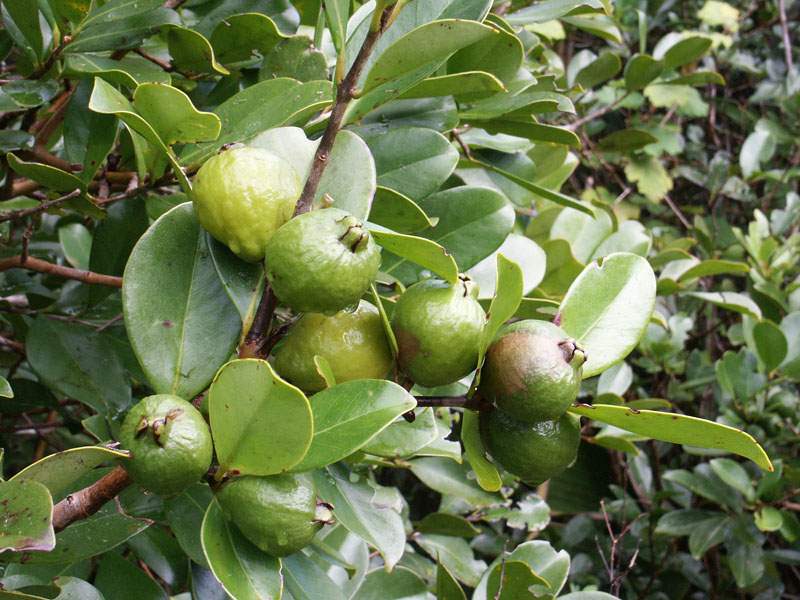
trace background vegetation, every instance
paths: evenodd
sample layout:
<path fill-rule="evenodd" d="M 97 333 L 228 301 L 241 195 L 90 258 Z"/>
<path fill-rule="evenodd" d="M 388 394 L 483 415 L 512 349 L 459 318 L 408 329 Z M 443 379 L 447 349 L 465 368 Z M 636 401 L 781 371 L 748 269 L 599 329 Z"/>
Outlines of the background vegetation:
<path fill-rule="evenodd" d="M 645 257 L 658 275 L 656 314 L 629 359 L 584 382 L 580 401 L 676 411 L 746 430 L 765 448 L 776 469 L 770 473 L 728 454 L 656 441 L 588 420 L 577 464 L 535 491 L 505 476 L 501 493 L 486 493 L 460 458 L 460 409 L 419 409 L 413 435 L 388 433 L 356 462 L 331 468 L 325 499 L 350 509 L 309 553 L 284 562 L 285 598 L 462 597 L 461 586 L 475 598 L 608 597 L 589 594 L 596 589 L 624 598 L 800 598 L 800 472 L 798 468 L 800 349 L 800 146 L 800 72 L 794 63 L 800 8 L 791 1 L 742 2 L 554 0 L 486 3 L 478 0 L 411 0 L 375 47 L 377 57 L 403 34 L 445 17 L 481 21 L 496 33 L 488 42 L 468 31 L 430 28 L 399 52 L 400 59 L 371 76 L 345 116 L 345 130 L 367 142 L 344 150 L 337 190 L 354 199 L 371 178 L 361 151 L 373 157 L 378 187 L 369 221 L 440 243 L 482 286 L 482 299 L 492 298 L 497 252 L 517 261 L 523 271 L 525 298 L 516 316 L 552 319 L 564 294 L 586 264 L 620 250 Z M 340 81 L 362 43 L 373 4 L 297 0 L 2 0 L 0 146 L 2 157 L 0 351 L 5 378 L 0 400 L 3 474 L 8 478 L 47 454 L 112 440 L 122 411 L 152 388 L 152 369 L 132 352 L 118 288 L 131 249 L 153 220 L 187 199 L 181 165 L 190 173 L 223 145 L 289 125 L 319 136 L 332 98 L 329 79 Z M 4 566 L 1 597 L 100 598 L 226 597 L 200 548 L 199 529 L 211 491 L 201 485 L 167 502 L 130 486 L 96 515 L 60 532 L 55 554 L 31 553 Z M 187 333 L 213 375 L 236 342 L 253 309 L 212 307 L 193 316 L 201 325 Z M 55 501 L 97 479 L 114 454 L 109 449 L 44 468 Z M 382 295 L 391 303 L 393 285 L 416 280 L 424 269 L 401 257 L 384 258 Z M 212 245 L 219 294 L 236 293 L 237 278 L 224 279 L 226 255 Z M 264 147 L 290 145 L 300 130 L 284 131 Z M 468 386 L 459 384 L 421 395 L 458 397 Z M 507 565 L 520 588 L 499 585 Z M 233 265 L 245 287 L 256 275 Z M 145 263 L 175 258 L 167 252 L 145 256 Z M 150 359 L 168 364 L 167 352 Z"/>

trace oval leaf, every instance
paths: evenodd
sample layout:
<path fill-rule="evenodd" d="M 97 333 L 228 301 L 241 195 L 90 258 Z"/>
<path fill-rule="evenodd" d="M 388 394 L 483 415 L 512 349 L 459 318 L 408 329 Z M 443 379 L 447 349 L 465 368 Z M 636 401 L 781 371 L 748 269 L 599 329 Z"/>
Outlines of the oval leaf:
<path fill-rule="evenodd" d="M 303 459 L 310 445 L 314 429 L 313 419 L 309 402 L 300 390 L 280 379 L 267 361 L 255 359 L 229 361 L 216 375 L 209 392 L 209 409 L 211 429 L 218 460 L 224 472 L 235 470 L 247 475 L 270 475 L 286 471 Z"/>
<path fill-rule="evenodd" d="M 184 203 L 162 215 L 148 230 L 134 247 L 124 273 L 122 296 L 126 328 L 134 351 L 152 386 L 159 393 L 171 393 L 190 399 L 205 389 L 219 368 L 231 354 L 239 338 L 241 323 L 237 310 L 226 293 L 218 276 L 206 242 L 206 237 L 196 220 L 190 203 Z"/>
<path fill-rule="evenodd" d="M 458 267 L 453 257 L 442 246 L 435 242 L 425 238 L 385 231 L 371 231 L 377 243 L 387 250 L 396 255 L 393 260 L 389 257 L 384 256 L 384 260 L 389 260 L 390 264 L 381 268 L 389 274 L 403 263 L 403 259 L 410 261 L 432 272 L 450 283 L 455 283 L 458 279 Z M 402 257 L 399 261 L 396 257 Z"/>
<path fill-rule="evenodd" d="M 614 253 L 600 261 L 596 261 L 587 266 L 571 285 L 560 307 L 558 322 L 563 330 L 578 341 L 588 355 L 583 368 L 584 377 L 593 376 L 625 358 L 635 347 L 646 329 L 655 305 L 656 284 L 655 276 L 648 262 L 637 255 L 625 253 Z"/>
<path fill-rule="evenodd" d="M 49 551 L 55 547 L 56 540 L 52 524 L 53 500 L 47 488 L 40 483 L 33 481 L 9 481 L 0 483 L 0 553 L 9 550 L 16 552 L 36 550 Z"/>

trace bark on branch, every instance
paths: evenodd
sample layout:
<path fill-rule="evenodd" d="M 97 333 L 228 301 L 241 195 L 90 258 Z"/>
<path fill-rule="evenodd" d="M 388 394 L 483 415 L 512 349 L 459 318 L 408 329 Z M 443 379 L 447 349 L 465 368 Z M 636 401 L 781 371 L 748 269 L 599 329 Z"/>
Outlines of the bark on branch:
<path fill-rule="evenodd" d="M 3 271 L 14 268 L 22 268 L 88 283 L 120 288 L 122 287 L 122 278 L 63 266 L 48 262 L 44 260 L 28 256 L 17 255 L 0 260 L 0 271 Z"/>
<path fill-rule="evenodd" d="M 133 482 L 123 467 L 118 466 L 90 486 L 70 495 L 55 505 L 53 515 L 53 526 L 55 531 L 59 532 L 74 522 L 87 518 L 99 511 L 106 503 L 114 498 Z"/>

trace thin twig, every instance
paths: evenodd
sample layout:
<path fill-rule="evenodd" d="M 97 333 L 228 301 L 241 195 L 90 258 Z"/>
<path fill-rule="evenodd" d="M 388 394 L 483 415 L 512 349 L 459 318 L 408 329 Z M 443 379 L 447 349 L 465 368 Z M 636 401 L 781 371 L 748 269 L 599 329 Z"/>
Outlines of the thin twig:
<path fill-rule="evenodd" d="M 611 104 L 588 114 L 567 125 L 566 130 L 574 131 L 585 124 L 610 112 L 617 108 L 631 92 L 626 92 Z"/>
<path fill-rule="evenodd" d="M 258 308 L 244 342 L 240 348 L 238 354 L 239 358 L 246 358 L 263 357 L 267 356 L 263 352 L 264 347 L 270 335 L 271 324 L 274 313 L 277 306 L 277 300 L 268 282 L 265 282 L 261 299 Z"/>
<path fill-rule="evenodd" d="M 309 175 L 295 209 L 295 216 L 310 211 L 323 173 L 326 167 L 337 135 L 342 125 L 346 110 L 354 95 L 358 81 L 369 57 L 376 43 L 388 25 L 388 21 L 394 7 L 387 7 L 382 11 L 377 27 L 371 28 L 365 39 L 353 64 L 342 82 L 338 87 L 335 103 L 331 111 L 327 125 L 313 159 Z"/>
<path fill-rule="evenodd" d="M 95 284 L 121 288 L 122 286 L 122 278 L 63 266 L 48 262 L 44 260 L 33 257 L 25 257 L 18 255 L 0 260 L 0 272 L 14 268 L 22 268 L 49 274 L 90 284 Z"/>
<path fill-rule="evenodd" d="M 692 225 L 687 218 L 678 205 L 673 201 L 669 195 L 665 195 L 665 201 L 669 207 L 686 229 L 692 229 Z"/>
<path fill-rule="evenodd" d="M 10 211 L 0 214 L 0 223 L 8 221 L 13 221 L 25 218 L 45 211 L 51 208 L 62 204 L 78 197 L 81 195 L 81 191 L 77 189 L 67 194 L 54 200 L 42 202 L 39 206 L 26 209 L 22 209 Z"/>
<path fill-rule="evenodd" d="M 791 73 L 793 66 L 792 47 L 789 30 L 785 7 L 785 0 L 778 0 L 778 5 L 783 41 L 783 42 L 787 71 Z"/>
<path fill-rule="evenodd" d="M 53 518 L 53 527 L 57 533 L 76 521 L 87 518 L 101 509 L 106 503 L 114 498 L 133 482 L 123 467 L 119 466 L 90 486 L 68 496 L 54 507 Z"/>

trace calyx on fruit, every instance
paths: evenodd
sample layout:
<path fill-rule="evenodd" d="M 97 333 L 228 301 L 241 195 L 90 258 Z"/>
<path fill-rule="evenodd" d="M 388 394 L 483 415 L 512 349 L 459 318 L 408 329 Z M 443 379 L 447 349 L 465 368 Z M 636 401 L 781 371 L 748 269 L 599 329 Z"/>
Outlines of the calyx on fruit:
<path fill-rule="evenodd" d="M 396 303 L 392 319 L 392 327 L 398 343 L 398 362 L 402 371 L 417 384 L 432 387 L 451 383 L 470 373 L 477 365 L 482 333 L 486 318 L 484 311 L 477 300 L 478 286 L 464 277 L 454 285 L 438 280 L 426 280 L 410 286 Z"/>
<path fill-rule="evenodd" d="M 246 476 L 236 477 L 223 484 L 216 495 L 225 516 L 236 525 L 245 537 L 264 552 L 276 557 L 289 555 L 307 546 L 325 522 L 317 516 L 328 512 L 325 504 L 318 505 L 316 490 L 309 474 L 282 474 L 270 476 Z"/>
<path fill-rule="evenodd" d="M 390 370 L 393 359 L 377 308 L 365 301 L 361 301 L 355 311 L 341 311 L 332 316 L 327 316 L 317 313 L 306 313 L 290 327 L 288 333 L 274 352 L 276 370 L 283 377 L 306 392 L 315 392 L 325 388 L 325 382 L 319 374 L 314 363 L 314 356 L 319 355 L 326 359 L 337 383 L 358 379 L 382 379 Z"/>
<path fill-rule="evenodd" d="M 578 419 L 567 413 L 555 420 L 528 424 L 519 421 L 501 410 L 496 409 L 480 413 L 479 421 L 482 440 L 492 459 L 506 470 L 530 485 L 538 485 L 563 471 L 576 459 L 580 438 L 580 427 Z"/>
<path fill-rule="evenodd" d="M 297 312 L 316 312 L 330 315 L 346 308 L 355 307 L 374 279 L 380 265 L 380 249 L 362 223 L 355 217 L 340 209 L 326 208 L 305 213 L 292 219 L 278 230 L 266 247 L 266 274 L 277 298 Z"/>
<path fill-rule="evenodd" d="M 212 457 L 212 441 L 209 429 L 200 412 L 190 403 L 176 396 L 163 394 L 145 397 L 128 412 L 120 431 L 120 441 L 123 447 L 132 452 L 132 457 L 124 466 L 135 482 L 152 492 L 164 495 L 176 494 L 203 477 L 210 465 Z"/>
<path fill-rule="evenodd" d="M 263 149 L 244 147 L 238 147 L 223 152 L 209 159 L 200 169 L 195 176 L 192 199 L 199 222 L 215 238 L 226 245 L 242 259 L 253 262 L 263 259 L 265 246 L 277 230 L 292 217 L 295 205 L 302 191 L 302 182 L 293 167 L 282 158 Z"/>
<path fill-rule="evenodd" d="M 527 320 L 514 323 L 501 329 L 488 350 L 481 374 L 480 392 L 483 397 L 495 403 L 499 408 L 520 421 L 531 423 L 556 419 L 562 415 L 574 401 L 580 389 L 582 366 L 585 360 L 585 354 L 566 333 L 553 323 L 537 320 Z"/>

